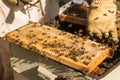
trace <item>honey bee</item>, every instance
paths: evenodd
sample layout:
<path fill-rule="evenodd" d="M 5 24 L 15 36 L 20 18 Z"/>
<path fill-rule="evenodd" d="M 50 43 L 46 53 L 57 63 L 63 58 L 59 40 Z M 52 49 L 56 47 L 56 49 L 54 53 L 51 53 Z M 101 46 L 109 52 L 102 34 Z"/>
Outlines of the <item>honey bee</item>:
<path fill-rule="evenodd" d="M 46 35 L 46 33 L 42 33 L 42 35 Z"/>
<path fill-rule="evenodd" d="M 29 32 L 33 32 L 33 30 L 29 30 Z"/>
<path fill-rule="evenodd" d="M 39 50 L 36 46 L 32 46 L 30 49 L 36 52 L 39 52 Z"/>
<path fill-rule="evenodd" d="M 65 54 L 63 53 L 59 53 L 57 56 L 57 57 L 62 56 Z"/>
<path fill-rule="evenodd" d="M 57 36 L 54 36 L 54 38 L 57 38 Z"/>
<path fill-rule="evenodd" d="M 47 28 L 47 30 L 52 30 L 49 28 Z"/>
<path fill-rule="evenodd" d="M 41 41 L 44 39 L 40 38 L 37 40 Z"/>
<path fill-rule="evenodd" d="M 96 47 L 97 45 L 94 43 L 91 44 L 92 47 Z"/>

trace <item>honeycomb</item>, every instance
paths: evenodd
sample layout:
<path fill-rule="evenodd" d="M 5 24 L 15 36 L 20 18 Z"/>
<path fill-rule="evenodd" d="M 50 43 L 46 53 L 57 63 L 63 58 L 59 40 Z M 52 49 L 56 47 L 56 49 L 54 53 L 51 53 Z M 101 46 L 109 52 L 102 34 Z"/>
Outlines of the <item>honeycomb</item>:
<path fill-rule="evenodd" d="M 56 57 L 63 56 L 71 59 L 77 62 L 78 62 L 82 63 L 86 65 L 88 64 L 98 56 L 103 53 L 101 52 L 103 51 L 108 47 L 103 46 L 103 45 L 86 39 L 86 40 L 72 34 L 58 30 L 48 26 L 42 25 L 37 23 L 33 23 L 31 24 L 25 25 L 25 26 L 21 28 L 7 34 L 7 40 L 16 44 L 18 44 L 23 47 L 38 53 L 48 52 L 48 53 L 56 55 Z"/>

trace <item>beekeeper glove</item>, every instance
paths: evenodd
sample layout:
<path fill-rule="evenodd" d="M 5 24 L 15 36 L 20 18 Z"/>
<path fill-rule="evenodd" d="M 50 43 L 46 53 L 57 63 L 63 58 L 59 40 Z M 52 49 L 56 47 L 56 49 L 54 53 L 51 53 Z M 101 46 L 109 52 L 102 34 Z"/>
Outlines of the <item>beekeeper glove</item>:
<path fill-rule="evenodd" d="M 103 36 L 106 38 L 108 38 L 110 35 L 111 33 L 111 36 L 113 40 L 113 41 L 117 42 L 119 41 L 118 38 L 116 23 L 116 12 L 117 8 L 115 2 L 114 4 L 114 0 L 92 0 L 90 5 L 90 9 L 88 17 L 88 30 L 91 36 L 95 35 L 96 36 L 100 38 L 101 40 Z"/>

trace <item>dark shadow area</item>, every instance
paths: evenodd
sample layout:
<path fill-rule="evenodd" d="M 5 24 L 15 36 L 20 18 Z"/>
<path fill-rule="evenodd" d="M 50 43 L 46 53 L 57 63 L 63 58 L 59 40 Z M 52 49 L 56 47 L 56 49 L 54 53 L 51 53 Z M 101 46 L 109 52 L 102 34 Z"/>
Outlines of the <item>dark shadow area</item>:
<path fill-rule="evenodd" d="M 14 73 L 14 80 L 30 80 L 24 76 L 23 75 L 16 72 L 16 71 L 12 72 Z"/>
<path fill-rule="evenodd" d="M 45 68 L 54 74 L 58 76 L 60 76 L 64 78 L 71 77 L 79 80 L 80 79 L 86 80 L 87 78 L 82 74 L 80 72 L 73 69 L 69 67 L 55 61 L 44 56 L 41 56 L 41 55 L 30 51 L 20 47 L 16 45 L 11 44 L 11 50 L 14 58 L 15 57 L 19 59 L 15 61 L 17 62 L 13 61 L 14 63 L 14 64 L 18 62 L 19 64 L 20 60 L 26 60 L 20 64 L 28 63 L 29 61 L 29 64 L 35 63 L 36 62 L 41 66 Z M 23 71 L 21 74 L 31 80 L 42 80 L 38 75 L 38 74 L 37 70 L 38 66 L 31 69 L 26 70 L 28 71 Z"/>
<path fill-rule="evenodd" d="M 28 78 L 30 80 L 45 80 L 39 77 L 37 72 L 36 72 L 38 67 L 35 67 L 31 69 L 23 72 L 21 74 Z"/>

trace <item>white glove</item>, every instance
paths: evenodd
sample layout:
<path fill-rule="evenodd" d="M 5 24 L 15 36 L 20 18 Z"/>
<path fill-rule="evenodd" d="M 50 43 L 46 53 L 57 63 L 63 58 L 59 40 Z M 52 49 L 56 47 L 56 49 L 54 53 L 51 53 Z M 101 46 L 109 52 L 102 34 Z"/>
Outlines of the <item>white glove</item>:
<path fill-rule="evenodd" d="M 91 36 L 93 36 L 95 33 L 95 36 L 99 37 L 101 40 L 103 36 L 107 38 L 111 35 L 109 34 L 111 34 L 113 40 L 117 42 L 119 41 L 118 38 L 116 23 L 115 24 L 116 20 L 116 12 L 117 8 L 114 2 L 113 4 L 113 1 L 115 0 L 92 0 L 90 7 L 90 11 L 88 17 L 88 30 Z"/>

